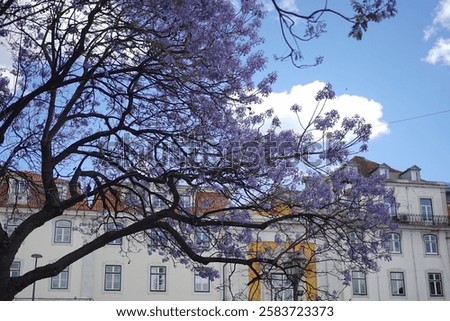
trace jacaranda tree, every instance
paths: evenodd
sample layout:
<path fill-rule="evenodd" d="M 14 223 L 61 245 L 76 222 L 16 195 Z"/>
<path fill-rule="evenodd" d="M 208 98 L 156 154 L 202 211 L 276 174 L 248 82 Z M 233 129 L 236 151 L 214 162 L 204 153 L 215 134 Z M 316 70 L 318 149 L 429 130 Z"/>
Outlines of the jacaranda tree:
<path fill-rule="evenodd" d="M 120 237 L 147 244 L 153 230 L 164 236 L 149 249 L 189 266 L 204 266 L 204 273 L 212 278 L 218 274 L 207 265 L 216 262 L 245 265 L 251 269 L 257 263 L 283 269 L 282 253 L 249 254 L 249 243 L 255 240 L 258 231 L 269 229 L 278 231 L 276 242 L 287 223 L 295 223 L 295 233 L 285 233 L 291 247 L 314 240 L 318 244 L 312 260 L 335 260 L 344 279 L 347 269 L 356 265 L 367 270 L 376 269 L 376 260 L 385 254 L 383 237 L 388 221 L 381 199 L 388 194 L 379 176 L 364 178 L 342 166 L 353 152 L 364 149 L 370 135 L 370 127 L 359 117 L 340 119 L 337 111 L 321 113 L 324 103 L 335 96 L 330 84 L 317 93 L 317 113 L 296 132 L 281 130 L 275 109 L 259 114 L 251 108 L 269 94 L 277 75 L 269 74 L 256 83 L 254 75 L 264 71 L 266 60 L 258 45 L 263 41 L 258 31 L 265 14 L 258 0 L 229 1 L 217 0 L 1 0 L 0 5 L 0 36 L 2 46 L 11 52 L 13 63 L 0 77 L 0 193 L 18 189 L 17 181 L 25 182 L 40 205 L 25 214 L 17 202 L 0 204 L 5 211 L 0 228 L 0 299 L 9 300 L 37 280 L 57 275 L 67 266 Z M 98 216 L 85 218 L 78 230 L 87 235 L 86 243 L 53 262 L 16 277 L 10 277 L 10 267 L 22 244 L 32 232 L 79 205 L 102 207 Z M 395 1 L 351 1 L 352 17 L 347 17 L 325 6 L 307 15 L 285 10 L 274 0 L 271 5 L 279 15 L 281 24 L 280 42 L 292 49 L 290 56 L 295 62 L 299 54 L 297 31 L 292 28 L 297 20 L 306 22 L 308 40 L 323 32 L 322 18 L 327 14 L 339 15 L 351 24 L 351 35 L 359 39 L 370 21 L 377 22 L 395 15 Z M 209 235 L 211 248 L 205 249 L 187 237 L 199 227 Z M 364 233 L 364 239 L 354 245 L 348 238 L 349 230 Z M 6 219 L 21 218 L 14 230 L 6 231 Z M 197 198 L 194 205 L 182 202 L 186 192 Z M 301 107 L 293 105 L 293 115 L 301 113 Z M 105 232 L 104 225 L 114 223 L 115 228 Z M 256 277 L 265 271 L 253 269 Z M 61 184 L 68 188 L 61 194 Z M 317 148 L 324 139 L 328 143 Z"/>

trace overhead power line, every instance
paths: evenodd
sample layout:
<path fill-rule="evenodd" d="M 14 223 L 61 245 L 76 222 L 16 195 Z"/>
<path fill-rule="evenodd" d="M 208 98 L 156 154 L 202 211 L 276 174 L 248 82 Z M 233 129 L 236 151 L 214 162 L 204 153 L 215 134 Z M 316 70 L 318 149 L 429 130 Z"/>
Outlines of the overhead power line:
<path fill-rule="evenodd" d="M 445 110 L 437 112 L 429 113 L 417 116 L 403 119 L 392 121 L 387 122 L 387 124 L 393 124 L 408 121 L 422 118 L 429 117 L 433 116 L 450 112 L 450 109 L 446 109 L 448 110 Z"/>

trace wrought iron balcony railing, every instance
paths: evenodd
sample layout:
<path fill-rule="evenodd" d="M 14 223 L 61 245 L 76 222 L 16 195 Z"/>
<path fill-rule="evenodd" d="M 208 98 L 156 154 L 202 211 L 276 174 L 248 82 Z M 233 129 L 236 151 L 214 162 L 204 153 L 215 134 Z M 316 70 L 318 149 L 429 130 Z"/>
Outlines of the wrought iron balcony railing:
<path fill-rule="evenodd" d="M 405 224 L 425 226 L 450 226 L 450 221 L 448 216 L 444 215 L 428 215 L 426 216 L 418 214 L 403 214 L 399 213 L 391 216 L 392 221 L 401 224 Z"/>

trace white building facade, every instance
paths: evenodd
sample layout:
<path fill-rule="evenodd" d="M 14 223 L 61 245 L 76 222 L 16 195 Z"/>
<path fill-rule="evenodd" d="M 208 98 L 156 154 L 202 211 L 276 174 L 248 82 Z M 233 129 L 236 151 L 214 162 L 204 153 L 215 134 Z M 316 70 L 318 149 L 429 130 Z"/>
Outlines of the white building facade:
<path fill-rule="evenodd" d="M 378 164 L 360 157 L 355 157 L 353 161 L 364 176 L 376 172 L 386 175 L 386 184 L 394 190 L 395 199 L 386 199 L 385 204 L 391 216 L 391 220 L 399 226 L 387 236 L 392 259 L 388 262 L 384 261 L 380 262 L 380 270 L 376 273 L 367 274 L 361 271 L 352 271 L 352 283 L 341 293 L 340 300 L 413 300 L 417 301 L 428 300 L 450 300 L 450 228 L 446 197 L 447 184 L 443 183 L 423 180 L 420 175 L 420 168 L 414 166 L 403 172 L 394 169 L 385 164 Z M 337 291 L 340 285 L 336 285 Z"/>
<path fill-rule="evenodd" d="M 357 156 L 351 161 L 364 176 L 377 172 L 386 175 L 386 184 L 394 189 L 395 199 L 386 199 L 385 204 L 393 220 L 399 227 L 391 232 L 388 239 L 392 260 L 388 262 L 380 262 L 380 270 L 376 273 L 366 273 L 362 271 L 352 271 L 352 282 L 345 288 L 340 281 L 331 277 L 309 277 L 308 282 L 318 288 L 337 293 L 339 300 L 450 300 L 450 231 L 447 198 L 450 193 L 445 183 L 425 181 L 420 176 L 420 169 L 414 166 L 403 172 L 394 169 L 385 164 L 379 164 Z M 293 300 L 293 292 L 285 276 L 274 271 L 269 282 L 249 286 L 249 268 L 227 264 L 213 264 L 221 276 L 213 281 L 201 276 L 194 270 L 167 260 L 157 253 L 149 253 L 145 246 L 133 244 L 124 238 L 114 241 L 71 265 L 56 277 L 38 281 L 17 295 L 15 300 L 144 300 L 148 301 L 183 300 L 203 301 L 210 300 Z M 67 211 L 65 217 L 59 217 L 33 232 L 21 247 L 11 268 L 10 275 L 19 275 L 56 260 L 86 242 L 87 238 L 78 228 L 84 216 L 98 215 L 98 210 Z M 21 217 L 31 214 L 33 208 L 23 206 L 15 209 L 14 215 L 6 205 L 0 208 L 0 222 L 10 234 Z M 275 231 L 267 231 L 260 235 L 267 242 L 273 242 Z M 317 266 L 317 270 L 333 272 L 331 266 Z M 199 233 L 192 236 L 199 239 L 195 242 L 209 242 Z M 301 293 L 298 299 L 310 300 L 309 293 Z"/>

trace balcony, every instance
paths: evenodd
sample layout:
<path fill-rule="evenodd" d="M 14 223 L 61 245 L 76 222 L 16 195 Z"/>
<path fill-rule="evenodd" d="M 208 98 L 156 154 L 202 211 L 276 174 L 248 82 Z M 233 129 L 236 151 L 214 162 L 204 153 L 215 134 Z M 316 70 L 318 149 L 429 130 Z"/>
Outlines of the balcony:
<path fill-rule="evenodd" d="M 418 214 L 399 214 L 391 216 L 392 221 L 402 225 L 404 224 L 420 226 L 450 226 L 450 221 L 448 216 L 442 215 L 425 216 Z"/>

